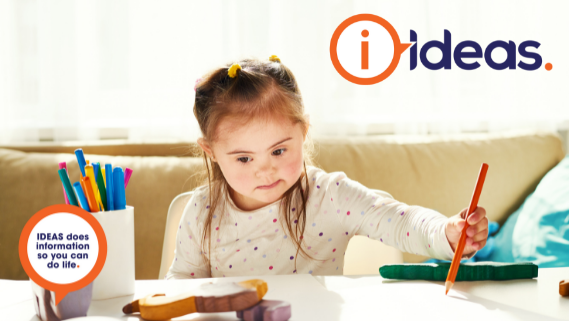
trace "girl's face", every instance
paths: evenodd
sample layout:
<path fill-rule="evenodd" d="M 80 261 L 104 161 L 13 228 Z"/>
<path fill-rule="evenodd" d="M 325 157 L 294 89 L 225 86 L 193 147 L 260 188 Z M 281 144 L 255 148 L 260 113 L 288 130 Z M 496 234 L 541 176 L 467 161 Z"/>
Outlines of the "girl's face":
<path fill-rule="evenodd" d="M 255 210 L 279 200 L 282 196 L 299 178 L 302 172 L 303 164 L 303 158 L 302 147 L 305 137 L 301 124 L 294 124 L 290 121 L 285 119 L 276 119 L 267 122 L 259 121 L 254 121 L 244 126 L 225 118 L 218 126 L 218 138 L 212 146 L 207 146 L 201 138 L 198 143 L 219 165 L 227 181 L 234 191 L 232 198 L 236 206 L 245 211 Z"/>

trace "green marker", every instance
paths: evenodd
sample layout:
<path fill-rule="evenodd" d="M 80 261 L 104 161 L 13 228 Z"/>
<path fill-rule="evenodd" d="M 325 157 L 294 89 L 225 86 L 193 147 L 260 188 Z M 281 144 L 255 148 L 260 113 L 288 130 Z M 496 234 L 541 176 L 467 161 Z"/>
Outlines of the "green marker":
<path fill-rule="evenodd" d="M 104 181 L 100 165 L 100 163 L 97 163 L 97 167 L 96 180 L 99 191 L 101 197 L 101 201 L 103 205 L 105 211 L 108 211 L 107 199 L 106 194 L 106 190 Z"/>

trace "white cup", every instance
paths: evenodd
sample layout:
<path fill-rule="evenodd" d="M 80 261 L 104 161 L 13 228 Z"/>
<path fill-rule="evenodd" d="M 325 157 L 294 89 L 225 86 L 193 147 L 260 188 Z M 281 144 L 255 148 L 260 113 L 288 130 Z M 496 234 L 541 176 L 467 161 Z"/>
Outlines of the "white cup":
<path fill-rule="evenodd" d="M 102 270 L 93 283 L 93 287 L 92 300 L 100 300 L 107 299 L 134 294 L 135 288 L 134 223 L 134 208 L 127 205 L 125 210 L 108 211 L 102 212 L 90 213 L 96 218 L 103 228 L 107 242 L 107 257 Z"/>

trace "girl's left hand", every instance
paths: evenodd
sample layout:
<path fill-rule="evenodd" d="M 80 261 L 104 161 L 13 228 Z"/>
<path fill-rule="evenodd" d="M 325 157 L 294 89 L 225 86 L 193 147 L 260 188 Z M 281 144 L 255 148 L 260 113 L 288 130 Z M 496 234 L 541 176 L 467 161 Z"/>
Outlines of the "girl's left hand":
<path fill-rule="evenodd" d="M 466 231 L 467 237 L 465 247 L 463 253 L 464 256 L 468 256 L 484 247 L 486 243 L 488 235 L 488 220 L 486 217 L 486 213 L 485 209 L 481 207 L 477 207 L 473 213 L 468 218 L 468 222 L 469 226 Z M 456 249 L 464 226 L 466 213 L 468 209 L 466 207 L 458 214 L 448 219 L 445 230 L 448 241 L 453 251 Z"/>

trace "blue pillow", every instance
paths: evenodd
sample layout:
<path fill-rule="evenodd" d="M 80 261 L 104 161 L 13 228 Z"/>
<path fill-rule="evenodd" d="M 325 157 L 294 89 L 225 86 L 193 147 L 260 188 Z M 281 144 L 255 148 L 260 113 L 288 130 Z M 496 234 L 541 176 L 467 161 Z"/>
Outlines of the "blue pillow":
<path fill-rule="evenodd" d="M 518 216 L 523 208 L 523 204 L 518 210 L 511 215 L 509 217 L 504 225 L 494 237 L 494 246 L 490 254 L 487 258 L 488 261 L 503 262 L 515 262 L 513 255 L 512 247 L 513 241 L 513 234 L 514 228 L 517 222 Z"/>
<path fill-rule="evenodd" d="M 510 216 L 495 238 L 495 247 L 487 260 L 499 262 L 510 262 L 531 261 L 537 264 L 540 268 L 549 267 L 569 267 L 569 154 L 558 165 L 545 175 L 533 193 L 527 197 L 523 204 L 515 213 Z"/>

